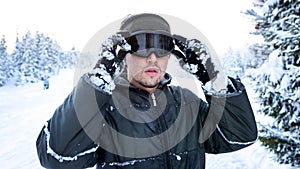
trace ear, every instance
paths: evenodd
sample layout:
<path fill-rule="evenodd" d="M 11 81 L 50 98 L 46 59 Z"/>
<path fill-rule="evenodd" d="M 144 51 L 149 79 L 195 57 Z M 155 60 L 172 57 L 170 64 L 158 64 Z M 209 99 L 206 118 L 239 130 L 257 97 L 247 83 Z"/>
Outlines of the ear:
<path fill-rule="evenodd" d="M 127 62 L 127 53 L 124 57 L 124 58 L 123 60 L 125 65 Z"/>
<path fill-rule="evenodd" d="M 132 54 L 128 53 L 130 52 L 126 53 L 125 58 L 124 56 L 125 67 L 127 64 L 127 58 L 130 57 L 128 56 Z"/>

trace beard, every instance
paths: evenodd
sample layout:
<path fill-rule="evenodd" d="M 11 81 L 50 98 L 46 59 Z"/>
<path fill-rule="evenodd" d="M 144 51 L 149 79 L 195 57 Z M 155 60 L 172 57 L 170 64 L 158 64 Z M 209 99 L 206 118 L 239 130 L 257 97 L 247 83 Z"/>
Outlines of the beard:
<path fill-rule="evenodd" d="M 152 83 L 140 81 L 134 80 L 142 86 L 146 88 L 153 88 L 157 87 L 160 81 L 158 80 Z"/>
<path fill-rule="evenodd" d="M 133 85 L 137 85 L 137 87 L 139 86 L 145 88 L 150 88 L 148 89 L 156 88 L 159 84 L 161 80 L 164 75 L 165 71 L 162 70 L 159 66 L 155 65 L 149 65 L 145 67 L 140 71 L 136 73 L 136 74 L 132 76 L 133 75 L 129 76 L 132 77 L 128 79 Z M 151 67 L 156 68 L 158 72 L 158 76 L 154 76 L 152 77 L 145 74 L 146 70 Z"/>

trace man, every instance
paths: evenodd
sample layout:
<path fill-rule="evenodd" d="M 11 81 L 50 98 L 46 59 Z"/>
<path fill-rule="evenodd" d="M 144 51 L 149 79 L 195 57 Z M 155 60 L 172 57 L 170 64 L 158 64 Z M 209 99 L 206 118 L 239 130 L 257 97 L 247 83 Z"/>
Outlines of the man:
<path fill-rule="evenodd" d="M 43 128 L 37 140 L 37 150 L 41 165 L 47 168 L 85 168 L 97 165 L 97 168 L 178 168 L 205 169 L 205 153 L 224 153 L 238 150 L 254 143 L 257 137 L 257 130 L 254 116 L 244 86 L 233 78 L 228 79 L 229 83 L 225 93 L 221 91 L 212 91 L 206 92 L 206 102 L 201 99 L 188 89 L 170 85 L 171 77 L 166 70 L 171 55 L 176 55 L 183 69 L 192 74 L 198 79 L 200 84 L 204 85 L 208 82 L 217 79 L 219 72 L 215 67 L 204 45 L 199 41 L 194 39 L 190 40 L 178 35 L 171 35 L 169 23 L 161 16 L 154 14 L 139 14 L 130 16 L 123 21 L 119 33 L 110 37 L 102 44 L 100 52 L 101 57 L 93 70 L 84 75 L 80 80 L 77 85 L 61 106 L 57 108 L 53 116 Z"/>
<path fill-rule="evenodd" d="M 44 89 L 45 90 L 49 89 L 49 79 L 45 79 L 44 81 L 43 79 Z"/>

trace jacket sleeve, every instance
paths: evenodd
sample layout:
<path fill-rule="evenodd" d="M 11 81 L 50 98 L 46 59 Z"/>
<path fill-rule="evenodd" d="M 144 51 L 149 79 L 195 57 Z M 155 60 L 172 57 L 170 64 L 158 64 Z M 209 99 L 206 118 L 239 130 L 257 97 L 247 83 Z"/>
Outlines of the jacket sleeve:
<path fill-rule="evenodd" d="M 42 129 L 36 141 L 37 152 L 41 165 L 46 168 L 61 168 L 66 169 L 85 168 L 94 166 L 96 163 L 98 158 L 96 153 L 98 146 L 94 140 L 100 132 L 94 132 L 92 136 L 87 134 L 89 130 L 91 130 L 95 124 L 99 124 L 98 118 L 94 118 L 100 113 L 96 110 L 99 105 L 95 104 L 95 94 L 102 94 L 103 103 L 109 96 L 99 92 L 83 78 L 81 78 L 78 84 L 65 100 L 62 105 L 57 108 L 51 118 Z"/>
<path fill-rule="evenodd" d="M 248 146 L 254 143 L 257 139 L 258 132 L 254 115 L 253 111 L 248 98 L 247 93 L 243 84 L 239 81 L 232 78 L 229 78 L 233 86 L 227 86 L 229 92 L 225 96 L 207 95 L 206 94 L 206 98 L 209 104 L 209 109 L 205 121 L 217 121 L 213 132 L 204 143 L 205 149 L 207 153 L 213 153 L 213 154 L 230 152 L 238 150 Z M 235 90 L 231 89 L 235 88 Z"/>

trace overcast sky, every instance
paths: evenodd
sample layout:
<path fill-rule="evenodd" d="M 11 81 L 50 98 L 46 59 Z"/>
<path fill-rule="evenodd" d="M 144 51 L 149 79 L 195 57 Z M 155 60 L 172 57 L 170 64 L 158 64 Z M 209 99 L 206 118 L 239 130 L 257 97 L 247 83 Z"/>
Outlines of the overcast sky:
<path fill-rule="evenodd" d="M 153 0 L 149 1 L 135 0 L 65 0 L 11 0 L 2 2 L 0 13 L 1 18 L 0 25 L 0 35 L 5 35 L 10 49 L 15 48 L 11 45 L 15 40 L 16 34 L 24 35 L 28 29 L 31 32 L 39 31 L 45 33 L 54 39 L 66 50 L 74 46 L 80 51 L 90 38 L 98 31 L 102 28 L 115 21 L 123 18 L 129 14 L 142 13 L 147 12 L 165 14 L 177 17 L 188 22 L 198 28 L 207 38 L 218 52 L 226 50 L 230 46 L 236 48 L 254 40 L 247 34 L 254 29 L 252 24 L 251 26 L 250 20 L 244 17 L 240 12 L 251 7 L 251 0 L 196 0 L 191 1 L 187 0 L 177 1 L 179 0 Z"/>

